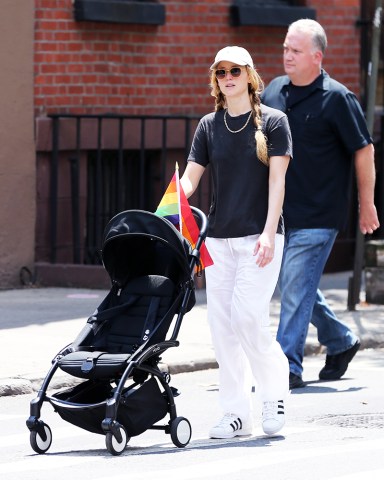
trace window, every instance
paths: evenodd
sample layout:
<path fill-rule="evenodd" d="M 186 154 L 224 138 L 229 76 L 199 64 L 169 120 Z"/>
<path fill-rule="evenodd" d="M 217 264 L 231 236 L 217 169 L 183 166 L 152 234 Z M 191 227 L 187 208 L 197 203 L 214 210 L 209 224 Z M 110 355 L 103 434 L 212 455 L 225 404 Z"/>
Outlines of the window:
<path fill-rule="evenodd" d="M 74 0 L 74 17 L 76 21 L 89 21 L 100 22 L 121 23 L 134 24 L 163 25 L 165 22 L 165 7 L 156 1 L 152 0 L 141 0 L 137 1 L 127 0 Z"/>
<path fill-rule="evenodd" d="M 286 0 L 234 0 L 230 8 L 230 21 L 233 26 L 251 25 L 270 26 L 287 26 L 294 21 L 303 18 L 316 18 L 316 13 L 314 9 L 303 6 L 304 1 Z"/>

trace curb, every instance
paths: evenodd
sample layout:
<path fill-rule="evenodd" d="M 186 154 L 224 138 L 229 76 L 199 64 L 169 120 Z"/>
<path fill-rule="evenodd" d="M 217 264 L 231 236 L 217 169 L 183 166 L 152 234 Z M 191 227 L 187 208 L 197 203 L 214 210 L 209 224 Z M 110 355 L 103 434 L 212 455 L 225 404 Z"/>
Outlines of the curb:
<path fill-rule="evenodd" d="M 206 360 L 192 361 L 184 363 L 174 363 L 164 364 L 163 367 L 169 374 L 173 374 L 186 373 L 190 372 L 197 371 L 212 369 L 217 369 L 218 367 L 217 361 L 214 359 L 208 359 Z"/>
<path fill-rule="evenodd" d="M 25 379 L 13 378 L 7 379 L 0 379 L 0 397 L 5 396 L 13 396 L 23 394 L 29 394 L 34 392 L 31 382 Z"/>
<path fill-rule="evenodd" d="M 6 378 L 0 379 L 0 397 L 5 396 L 13 396 L 25 394 L 31 394 L 38 391 L 41 387 L 44 378 L 39 378 L 32 377 L 28 378 Z M 184 363 L 180 362 L 160 363 L 160 369 L 172 375 L 210 369 L 217 369 L 218 365 L 214 357 L 195 361 L 189 361 Z M 50 384 L 50 388 L 54 389 L 58 389 L 70 387 L 81 381 L 79 378 L 67 376 L 56 376 Z M 368 337 L 360 339 L 361 343 L 360 350 L 369 349 L 384 348 L 384 335 L 377 338 Z M 304 356 L 325 354 L 325 347 L 314 343 L 308 343 L 305 348 Z"/>
<path fill-rule="evenodd" d="M 0 397 L 5 396 L 13 396 L 25 394 L 32 394 L 39 391 L 44 378 L 4 378 L 0 380 Z M 208 359 L 206 360 L 193 361 L 182 363 L 171 363 L 167 364 L 163 363 L 159 363 L 159 369 L 172 375 L 182 373 L 218 368 L 218 365 L 215 359 Z M 52 381 L 49 386 L 50 389 L 58 389 L 72 387 L 83 380 L 76 377 L 58 376 L 53 377 Z"/>

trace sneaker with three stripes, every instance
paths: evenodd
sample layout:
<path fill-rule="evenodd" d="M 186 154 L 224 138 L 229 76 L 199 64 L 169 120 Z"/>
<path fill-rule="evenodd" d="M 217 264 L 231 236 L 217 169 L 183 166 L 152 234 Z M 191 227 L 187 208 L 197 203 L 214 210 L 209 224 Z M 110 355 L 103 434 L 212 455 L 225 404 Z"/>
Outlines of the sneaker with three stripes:
<path fill-rule="evenodd" d="M 284 400 L 279 400 L 277 401 L 264 401 L 262 411 L 262 427 L 265 434 L 269 435 L 273 435 L 280 431 L 283 427 L 285 423 Z"/>
<path fill-rule="evenodd" d="M 251 421 L 243 422 L 236 414 L 226 413 L 223 417 L 218 424 L 211 428 L 209 434 L 209 438 L 222 439 L 232 438 L 236 436 L 244 436 L 251 435 L 253 430 Z"/>

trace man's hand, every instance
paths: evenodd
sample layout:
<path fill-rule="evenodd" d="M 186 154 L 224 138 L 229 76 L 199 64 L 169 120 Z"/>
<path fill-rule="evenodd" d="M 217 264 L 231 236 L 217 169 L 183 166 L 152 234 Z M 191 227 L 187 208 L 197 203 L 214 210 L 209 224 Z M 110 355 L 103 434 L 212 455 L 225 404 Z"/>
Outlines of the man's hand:
<path fill-rule="evenodd" d="M 363 234 L 371 234 L 381 226 L 378 219 L 377 212 L 375 205 L 372 204 L 367 206 L 360 206 L 359 217 L 359 225 L 360 229 Z"/>

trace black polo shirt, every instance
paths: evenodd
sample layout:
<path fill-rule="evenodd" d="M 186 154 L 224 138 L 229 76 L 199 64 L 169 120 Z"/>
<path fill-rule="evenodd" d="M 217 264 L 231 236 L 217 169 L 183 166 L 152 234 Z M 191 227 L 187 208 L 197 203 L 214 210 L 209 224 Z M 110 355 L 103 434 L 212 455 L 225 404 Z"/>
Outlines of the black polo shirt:
<path fill-rule="evenodd" d="M 251 118 L 245 129 L 237 133 L 230 133 L 224 123 L 224 109 L 214 113 L 210 113 L 201 119 L 195 133 L 188 160 L 196 162 L 205 167 L 209 164 L 213 188 L 213 198 L 209 213 L 208 236 L 219 238 L 232 238 L 263 233 L 268 211 L 268 194 L 269 168 L 258 159 L 256 153 L 255 126 Z M 291 156 L 292 152 L 291 136 L 286 114 L 261 104 L 263 133 L 267 136 L 269 156 Z M 227 113 L 227 122 L 231 130 L 241 129 L 245 124 L 250 112 L 236 117 L 230 117 Z M 283 233 L 282 219 L 281 218 L 276 232 Z"/>
<path fill-rule="evenodd" d="M 288 169 L 286 179 L 286 192 L 283 211 L 287 228 L 344 228 L 350 193 L 354 152 L 372 142 L 362 110 L 355 95 L 340 83 L 330 78 L 326 72 L 322 71 L 320 76 L 309 86 L 301 87 L 293 86 L 287 76 L 276 77 L 268 86 L 262 94 L 263 103 L 286 112 L 292 133 L 293 147 L 293 157 Z"/>

